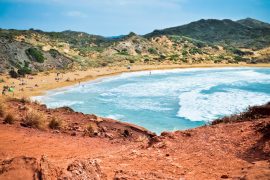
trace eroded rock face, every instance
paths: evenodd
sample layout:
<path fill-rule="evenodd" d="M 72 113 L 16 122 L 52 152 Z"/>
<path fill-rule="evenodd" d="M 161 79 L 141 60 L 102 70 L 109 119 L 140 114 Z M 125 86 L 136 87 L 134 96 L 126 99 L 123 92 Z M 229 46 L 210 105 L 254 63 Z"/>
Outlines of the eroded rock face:
<path fill-rule="evenodd" d="M 49 162 L 46 156 L 42 156 L 41 160 L 40 158 L 39 169 L 40 179 L 45 180 L 54 180 L 59 179 L 57 178 L 61 175 L 62 171 L 51 163 Z"/>
<path fill-rule="evenodd" d="M 19 156 L 21 157 L 17 157 L 7 160 L 3 160 L 0 165 L 0 179 L 7 180 L 15 180 L 13 179 L 20 180 L 60 180 L 89 180 L 87 179 L 96 180 L 104 180 L 108 177 L 102 172 L 97 160 L 93 160 L 89 159 L 85 160 L 76 160 L 72 163 L 68 165 L 67 169 L 62 169 L 53 164 L 48 160 L 46 156 L 42 156 L 40 160 L 32 157 Z"/>
<path fill-rule="evenodd" d="M 17 179 L 17 180 L 40 179 L 41 179 L 41 175 L 39 169 L 39 164 L 36 158 L 21 156 L 22 157 L 17 157 L 7 160 L 2 161 L 0 165 L 0 179 L 11 180 Z"/>
<path fill-rule="evenodd" d="M 114 180 L 121 180 L 138 179 L 142 179 L 153 180 L 162 179 L 171 180 L 178 179 L 177 177 L 173 177 L 173 176 L 157 172 L 144 172 L 130 171 L 126 171 L 120 170 L 115 172 Z"/>
<path fill-rule="evenodd" d="M 75 160 L 74 162 L 68 165 L 66 173 L 62 175 L 61 179 L 80 180 L 84 179 L 99 180 L 103 180 L 107 179 L 107 176 L 102 172 L 98 162 L 97 160 Z"/>

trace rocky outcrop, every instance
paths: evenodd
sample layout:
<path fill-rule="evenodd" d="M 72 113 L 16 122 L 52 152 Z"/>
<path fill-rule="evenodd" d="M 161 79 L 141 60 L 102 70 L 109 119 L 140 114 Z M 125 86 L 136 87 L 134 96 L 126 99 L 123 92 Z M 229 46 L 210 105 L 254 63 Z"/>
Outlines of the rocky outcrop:
<path fill-rule="evenodd" d="M 106 175 L 102 172 L 100 167 L 97 161 L 89 159 L 87 160 L 77 160 L 68 165 L 67 168 L 60 168 L 51 163 L 48 159 L 44 156 L 39 160 L 33 157 L 20 156 L 10 159 L 2 161 L 0 165 L 0 179 L 7 179 L 5 180 L 11 179 L 32 180 L 30 179 L 39 180 L 81 180 L 85 179 L 98 180 L 105 180 L 107 179 Z"/>

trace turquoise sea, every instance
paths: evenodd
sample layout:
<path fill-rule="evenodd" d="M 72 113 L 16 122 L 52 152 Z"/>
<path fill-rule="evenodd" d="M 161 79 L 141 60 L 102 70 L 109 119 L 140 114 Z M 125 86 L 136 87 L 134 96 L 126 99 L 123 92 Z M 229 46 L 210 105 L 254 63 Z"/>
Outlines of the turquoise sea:
<path fill-rule="evenodd" d="M 94 114 L 136 124 L 158 133 L 165 131 L 181 130 L 201 126 L 217 118 L 243 111 L 249 106 L 263 104 L 270 101 L 270 68 L 246 68 L 202 68 L 162 70 L 149 71 L 126 73 L 116 76 L 96 80 L 69 87 L 48 91 L 46 95 L 32 98 L 40 101 L 50 107 L 54 107 L 69 106 L 75 110 L 80 112 Z"/>

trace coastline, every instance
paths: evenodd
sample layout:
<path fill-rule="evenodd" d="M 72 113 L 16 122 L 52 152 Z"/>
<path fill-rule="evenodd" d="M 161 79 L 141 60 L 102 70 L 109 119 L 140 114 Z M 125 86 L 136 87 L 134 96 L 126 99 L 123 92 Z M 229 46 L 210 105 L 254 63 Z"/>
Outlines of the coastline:
<path fill-rule="evenodd" d="M 37 75 L 25 77 L 22 81 L 8 77 L 8 75 L 4 75 L 0 76 L 0 79 L 2 79 L 6 82 L 0 83 L 2 89 L 4 85 L 11 86 L 11 85 L 15 86 L 15 90 L 14 94 L 8 93 L 7 95 L 11 97 L 13 96 L 18 98 L 36 96 L 43 95 L 46 91 L 66 87 L 71 86 L 79 83 L 91 81 L 104 77 L 108 77 L 118 75 L 122 73 L 133 72 L 145 71 L 150 70 L 167 70 L 171 69 L 192 68 L 208 68 L 231 67 L 270 67 L 270 64 L 204 64 L 182 65 L 172 65 L 133 65 L 130 70 L 126 67 L 111 67 L 97 68 L 93 68 L 83 71 L 84 70 L 64 72 L 57 75 L 57 72 L 44 73 L 40 73 Z M 23 81 L 26 85 L 20 85 Z M 57 77 L 60 80 L 56 80 Z"/>
<path fill-rule="evenodd" d="M 5 103 L 6 111 L 15 117 L 14 123 L 0 123 L 1 134 L 0 151 L 1 168 L 6 171 L 0 175 L 0 179 L 14 179 L 19 172 L 24 179 L 31 179 L 39 173 L 45 178 L 59 179 L 64 177 L 84 179 L 86 177 L 107 177 L 103 179 L 116 179 L 120 177 L 131 179 L 149 179 L 153 178 L 158 179 L 178 179 L 182 177 L 188 179 L 222 179 L 226 178 L 237 179 L 268 179 L 270 172 L 269 167 L 270 149 L 269 132 L 270 118 L 269 114 L 264 116 L 260 114 L 252 114 L 252 116 L 234 116 L 216 121 L 216 124 L 181 131 L 165 132 L 157 136 L 145 128 L 132 124 L 101 117 L 91 114 L 86 114 L 75 112 L 67 108 L 50 109 L 43 105 L 34 102 L 12 99 Z M 30 109 L 39 114 L 46 120 L 44 130 L 29 126 L 25 126 L 25 119 Z M 51 128 L 50 124 L 54 118 L 59 118 L 61 123 L 58 129 Z M 89 78 L 85 76 L 86 81 L 118 74 L 122 72 Z M 40 81 L 47 76 L 41 74 L 34 77 L 33 82 Z M 256 106 L 264 111 L 255 111 L 263 114 L 269 105 Z M 228 67 L 250 67 L 252 66 L 210 66 L 214 68 Z M 66 82 L 66 86 L 73 85 L 79 82 Z M 48 76 L 54 80 L 56 73 Z M 59 85 L 65 85 L 58 82 L 51 85 Z M 29 95 L 37 92 L 35 88 Z M 0 117 L 1 122 L 5 121 L 4 117 Z M 270 66 L 253 66 L 251 67 L 270 67 Z M 71 73 L 75 75 L 78 71 Z"/>

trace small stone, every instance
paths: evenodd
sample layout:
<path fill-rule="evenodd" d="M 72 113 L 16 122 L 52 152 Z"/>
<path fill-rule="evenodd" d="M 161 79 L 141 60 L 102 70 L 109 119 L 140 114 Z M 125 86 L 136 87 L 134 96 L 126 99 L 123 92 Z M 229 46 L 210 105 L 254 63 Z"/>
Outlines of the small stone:
<path fill-rule="evenodd" d="M 226 179 L 230 177 L 227 175 L 222 175 L 221 177 L 222 179 Z"/>
<path fill-rule="evenodd" d="M 61 132 L 58 130 L 53 130 L 52 132 L 57 134 Z"/>
<path fill-rule="evenodd" d="M 246 175 L 241 176 L 239 179 L 242 180 L 246 180 L 246 178 L 247 180 Z"/>
<path fill-rule="evenodd" d="M 76 136 L 77 135 L 76 132 L 72 132 L 71 135 L 72 136 Z"/>
<path fill-rule="evenodd" d="M 113 139 L 113 134 L 109 133 L 105 133 L 105 137 L 110 138 L 108 139 Z"/>

